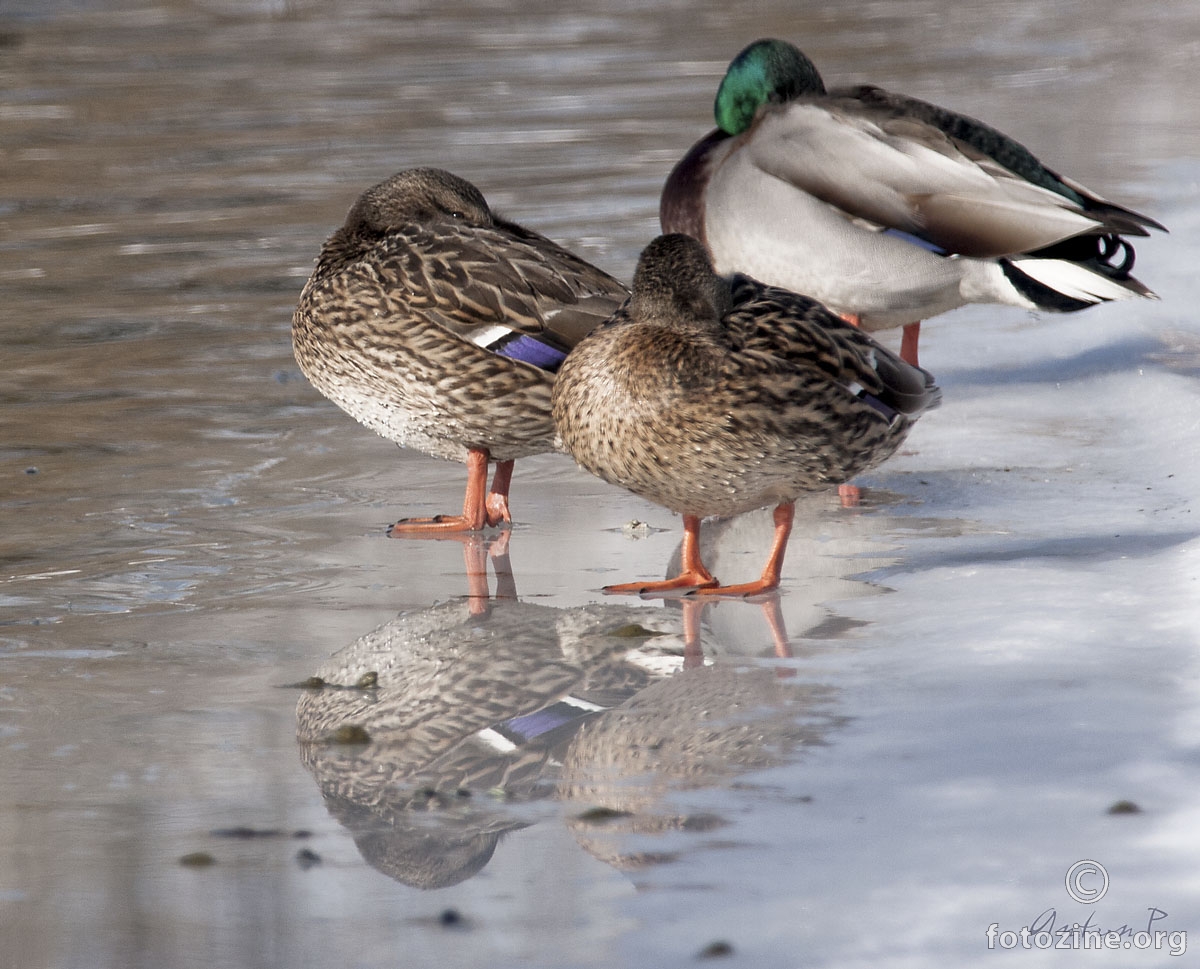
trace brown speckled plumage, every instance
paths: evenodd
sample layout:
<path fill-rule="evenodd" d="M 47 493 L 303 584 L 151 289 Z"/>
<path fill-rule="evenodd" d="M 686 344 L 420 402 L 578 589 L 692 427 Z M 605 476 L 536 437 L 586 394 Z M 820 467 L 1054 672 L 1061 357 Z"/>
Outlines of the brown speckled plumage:
<path fill-rule="evenodd" d="M 738 276 L 730 283 L 714 274 L 702 245 L 685 235 L 660 236 L 641 255 L 631 300 L 612 319 L 581 342 L 562 365 L 554 392 L 554 417 L 565 449 L 588 471 L 685 516 L 685 570 L 700 582 L 613 587 L 613 592 L 701 585 L 722 591 L 696 558 L 689 564 L 687 550 L 689 519 L 733 515 L 768 505 L 779 505 L 790 529 L 791 504 L 800 494 L 836 485 L 882 462 L 899 447 L 919 414 L 940 402 L 940 393 L 926 371 L 912 367 L 814 301 Z M 767 590 L 774 585 L 767 581 L 737 588 L 742 595 Z"/>
<path fill-rule="evenodd" d="M 582 723 L 682 665 L 684 650 L 677 611 L 592 604 L 567 610 L 497 598 L 484 615 L 474 614 L 470 602 L 451 601 L 403 614 L 354 641 L 316 669 L 318 687 L 303 690 L 295 708 L 301 761 L 314 777 L 331 814 L 351 832 L 365 860 L 389 876 L 423 888 L 444 887 L 471 876 L 487 863 L 502 833 L 529 823 L 504 805 L 550 796 L 572 735 Z M 354 745 L 330 743 L 347 726 L 365 732 L 367 743 Z M 575 702 L 575 716 L 537 716 L 566 700 Z M 366 673 L 375 674 L 373 687 L 357 687 Z"/>
<path fill-rule="evenodd" d="M 314 387 L 366 426 L 398 444 L 444 459 L 469 462 L 473 475 L 490 460 L 502 463 L 551 449 L 554 437 L 549 407 L 553 373 L 486 348 L 500 333 L 528 334 L 564 352 L 617 307 L 627 294 L 621 283 L 541 235 L 495 216 L 475 186 L 442 169 L 408 169 L 362 193 L 342 226 L 324 244 L 316 267 L 304 288 L 292 320 L 296 360 Z M 505 478 L 503 518 L 507 519 Z"/>

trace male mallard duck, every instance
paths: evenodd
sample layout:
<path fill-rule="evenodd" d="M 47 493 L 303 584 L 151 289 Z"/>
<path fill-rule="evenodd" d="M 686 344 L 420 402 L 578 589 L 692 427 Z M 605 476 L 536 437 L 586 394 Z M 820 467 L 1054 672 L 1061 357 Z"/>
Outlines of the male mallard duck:
<path fill-rule="evenodd" d="M 621 283 L 541 235 L 494 215 L 478 188 L 448 172 L 428 167 L 403 171 L 361 194 L 342 225 L 324 244 L 316 268 L 302 291 L 292 322 L 295 358 L 315 388 L 367 427 L 402 446 L 469 465 L 463 515 L 401 520 L 391 528 L 391 535 L 467 531 L 511 521 L 507 498 L 514 459 L 552 449 L 554 433 L 549 407 L 553 375 L 569 348 L 624 301 L 628 291 Z M 491 492 L 485 486 L 489 459 L 498 462 Z"/>
<path fill-rule="evenodd" d="M 716 275 L 701 243 L 688 236 L 674 233 L 654 240 L 640 256 L 630 302 L 576 346 L 561 367 L 553 392 L 553 416 L 564 446 L 586 470 L 684 516 L 680 576 L 665 581 L 611 586 L 605 591 L 643 593 L 693 587 L 703 594 L 752 595 L 777 587 L 797 496 L 838 484 L 890 457 L 904 439 L 916 418 L 941 400 L 930 374 L 910 365 L 814 301 L 739 275 L 730 281 Z M 774 544 L 759 581 L 722 587 L 701 562 L 698 544 L 700 521 L 705 516 L 729 516 L 776 504 Z"/>
<path fill-rule="evenodd" d="M 916 365 L 920 320 L 972 303 L 1002 303 L 1034 310 L 1073 312 L 1103 301 L 1155 295 L 1130 275 L 1135 251 L 1120 234 L 1139 236 L 1164 227 L 1149 217 L 1111 203 L 1049 169 L 1020 144 L 985 123 L 928 103 L 867 85 L 827 93 L 817 69 L 803 53 L 785 41 L 766 39 L 750 44 L 731 63 L 714 100 L 718 128 L 697 143 L 670 173 L 661 197 L 660 218 L 663 232 L 685 232 L 705 242 L 719 273 L 745 272 L 767 283 L 809 295 L 869 330 L 906 325 L 901 356 Z"/>

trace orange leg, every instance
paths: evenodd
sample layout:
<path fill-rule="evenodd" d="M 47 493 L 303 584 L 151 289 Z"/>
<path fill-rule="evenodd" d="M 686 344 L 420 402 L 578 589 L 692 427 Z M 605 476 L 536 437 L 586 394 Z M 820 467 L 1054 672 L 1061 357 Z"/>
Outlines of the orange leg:
<path fill-rule="evenodd" d="M 858 314 L 852 313 L 839 313 L 838 315 L 846 322 L 857 328 L 861 326 L 861 318 Z"/>
<path fill-rule="evenodd" d="M 726 586 L 715 585 L 696 589 L 697 595 L 752 596 L 772 591 L 778 588 L 788 539 L 791 532 L 794 516 L 794 503 L 786 502 L 776 507 L 773 517 L 775 529 L 772 547 L 760 578 L 752 582 Z"/>
<path fill-rule="evenodd" d="M 903 327 L 900 355 L 903 360 L 913 366 L 919 366 L 918 359 L 918 347 L 921 323 L 917 321 Z"/>
<path fill-rule="evenodd" d="M 492 485 L 485 499 L 486 523 L 491 526 L 498 526 L 503 523 L 511 524 L 512 520 L 508 504 L 508 497 L 514 465 L 514 460 L 497 462 Z"/>
<path fill-rule="evenodd" d="M 699 540 L 700 518 L 692 515 L 683 515 L 684 533 L 681 550 L 681 570 L 679 575 L 672 579 L 652 582 L 633 582 L 603 587 L 605 592 L 611 594 L 645 594 L 687 589 L 697 589 L 717 586 L 718 582 L 704 566 L 699 553 Z"/>
<path fill-rule="evenodd" d="M 389 528 L 388 535 L 394 538 L 435 536 L 441 533 L 475 531 L 481 530 L 487 522 L 485 500 L 487 472 L 489 455 L 486 449 L 474 448 L 468 451 L 467 468 L 468 474 L 462 514 L 458 516 L 439 515 L 428 518 L 408 518 L 398 521 Z"/>

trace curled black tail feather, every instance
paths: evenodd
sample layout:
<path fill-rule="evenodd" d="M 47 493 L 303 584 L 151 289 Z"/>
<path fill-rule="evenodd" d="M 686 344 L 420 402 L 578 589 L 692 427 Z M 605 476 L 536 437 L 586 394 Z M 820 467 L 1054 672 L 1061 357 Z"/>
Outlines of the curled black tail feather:
<path fill-rule="evenodd" d="M 1097 234 L 1071 238 L 1028 254 L 1033 257 L 1060 259 L 1077 263 L 1115 280 L 1125 280 L 1130 278 L 1136 256 L 1134 248 L 1126 239 L 1114 233 Z"/>

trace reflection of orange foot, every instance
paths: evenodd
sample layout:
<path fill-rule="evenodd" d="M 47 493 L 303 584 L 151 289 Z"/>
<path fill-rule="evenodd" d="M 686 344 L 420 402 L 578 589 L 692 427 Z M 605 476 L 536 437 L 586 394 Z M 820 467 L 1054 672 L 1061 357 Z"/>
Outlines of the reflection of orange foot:
<path fill-rule="evenodd" d="M 461 534 L 455 537 L 463 543 L 464 564 L 468 587 L 467 599 L 471 616 L 485 616 L 490 612 L 492 599 L 517 599 L 515 580 L 507 554 L 510 533 L 506 530 L 493 539 L 478 535 Z M 494 596 L 490 595 L 487 574 L 487 564 L 490 559 L 496 575 L 496 591 Z"/>
<path fill-rule="evenodd" d="M 487 579 L 487 543 L 481 536 L 463 535 L 463 556 L 468 588 L 467 598 L 470 615 L 475 616 L 483 616 L 489 612 L 490 592 Z"/>
<path fill-rule="evenodd" d="M 774 654 L 779 659 L 793 658 L 794 654 L 787 631 L 780 603 L 780 598 L 777 594 L 760 600 L 761 610 L 771 632 Z M 781 665 L 775 667 L 775 676 L 779 679 L 790 679 L 796 677 L 798 670 L 793 667 Z"/>
<path fill-rule="evenodd" d="M 838 492 L 842 508 L 849 508 L 859 505 L 861 498 L 861 492 L 857 485 L 850 484 L 842 484 L 838 486 Z"/>
<path fill-rule="evenodd" d="M 711 602 L 685 598 L 680 601 L 681 605 L 685 651 L 684 652 L 684 668 L 688 669 L 703 666 L 703 652 L 700 633 L 702 612 Z"/>
<path fill-rule="evenodd" d="M 510 530 L 503 530 L 493 537 L 489 537 L 487 545 L 487 552 L 490 558 L 494 560 L 508 556 L 508 548 L 511 536 Z"/>
<path fill-rule="evenodd" d="M 508 555 L 508 547 L 512 531 L 504 530 L 490 540 L 487 547 L 487 552 L 492 564 L 496 579 L 495 599 L 517 599 L 517 591 L 514 576 Z"/>
<path fill-rule="evenodd" d="M 712 599 L 703 599 L 688 597 L 680 600 L 682 611 L 685 649 L 684 668 L 703 665 L 703 653 L 701 645 L 700 628 L 701 612 L 707 607 L 717 608 L 721 603 Z M 779 593 L 774 593 L 759 600 L 759 606 L 770 630 L 774 655 L 781 659 L 792 658 L 794 654 L 781 609 Z M 797 671 L 792 667 L 781 666 L 776 668 L 776 676 L 780 678 L 790 678 L 795 676 Z"/>

